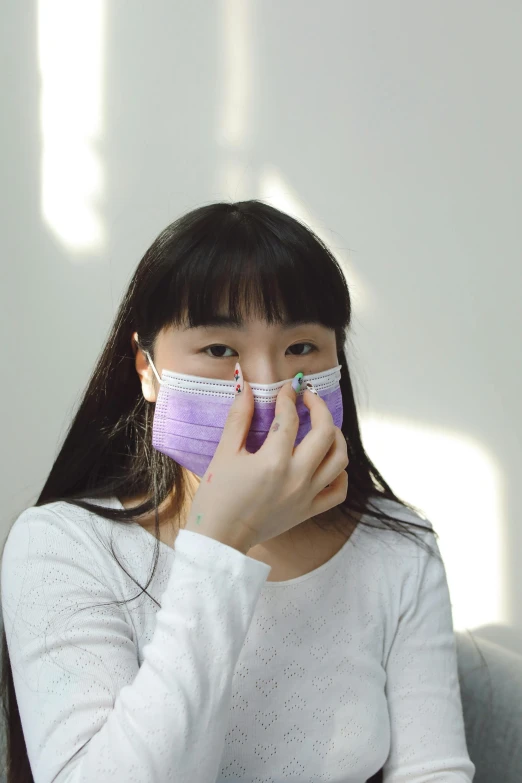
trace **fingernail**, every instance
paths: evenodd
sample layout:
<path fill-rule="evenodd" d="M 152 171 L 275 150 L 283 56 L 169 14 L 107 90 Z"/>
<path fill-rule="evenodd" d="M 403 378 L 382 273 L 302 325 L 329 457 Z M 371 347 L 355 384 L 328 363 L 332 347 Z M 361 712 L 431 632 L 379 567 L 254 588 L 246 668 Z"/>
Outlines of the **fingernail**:
<path fill-rule="evenodd" d="M 236 381 L 235 392 L 236 395 L 243 391 L 243 376 L 239 362 L 237 362 L 235 366 L 234 375 L 234 380 Z"/>
<path fill-rule="evenodd" d="M 302 378 L 303 378 L 303 374 L 302 372 L 298 372 L 294 377 L 293 381 L 292 382 L 292 387 L 296 393 L 300 391 Z"/>
<path fill-rule="evenodd" d="M 305 388 L 315 395 L 319 396 L 317 391 L 311 382 L 308 381 L 305 386 Z"/>

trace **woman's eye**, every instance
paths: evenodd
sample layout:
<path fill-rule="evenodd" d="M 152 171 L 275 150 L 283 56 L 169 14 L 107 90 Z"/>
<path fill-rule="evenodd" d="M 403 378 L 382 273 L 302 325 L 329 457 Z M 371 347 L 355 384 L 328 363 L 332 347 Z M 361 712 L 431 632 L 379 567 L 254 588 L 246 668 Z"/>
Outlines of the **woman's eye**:
<path fill-rule="evenodd" d="M 202 350 L 201 352 L 205 353 L 207 351 L 212 351 L 216 349 L 218 349 L 233 350 L 224 345 L 213 345 L 203 349 Z M 213 355 L 211 355 L 211 358 L 230 358 L 229 356 L 217 355 L 219 356 Z"/>
<path fill-rule="evenodd" d="M 210 354 L 206 354 L 212 358 L 230 358 L 230 355 L 223 355 L 222 350 L 234 350 L 229 348 L 225 345 L 213 345 L 202 349 L 201 353 L 205 353 L 208 351 L 212 351 L 216 350 L 219 351 L 220 355 Z M 311 350 L 306 353 L 300 352 L 292 355 L 303 356 L 307 355 L 310 353 L 317 350 L 316 346 L 311 343 L 299 343 L 292 346 L 287 350 L 295 349 L 304 346 L 310 346 Z"/>
<path fill-rule="evenodd" d="M 307 354 L 317 350 L 316 346 L 311 343 L 297 343 L 290 347 L 289 350 L 293 349 L 294 348 L 298 348 L 301 346 L 310 346 L 311 350 L 306 353 L 301 353 L 295 354 L 293 355 L 303 356 L 307 355 Z"/>

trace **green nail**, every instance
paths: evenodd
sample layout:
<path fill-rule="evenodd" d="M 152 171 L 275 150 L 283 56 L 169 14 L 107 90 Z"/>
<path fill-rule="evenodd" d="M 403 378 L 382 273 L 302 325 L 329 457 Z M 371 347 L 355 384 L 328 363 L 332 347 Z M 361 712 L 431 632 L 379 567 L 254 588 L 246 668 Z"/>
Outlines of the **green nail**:
<path fill-rule="evenodd" d="M 292 388 L 293 388 L 296 393 L 300 390 L 300 386 L 304 375 L 302 372 L 298 372 L 294 377 L 293 381 L 292 382 Z"/>

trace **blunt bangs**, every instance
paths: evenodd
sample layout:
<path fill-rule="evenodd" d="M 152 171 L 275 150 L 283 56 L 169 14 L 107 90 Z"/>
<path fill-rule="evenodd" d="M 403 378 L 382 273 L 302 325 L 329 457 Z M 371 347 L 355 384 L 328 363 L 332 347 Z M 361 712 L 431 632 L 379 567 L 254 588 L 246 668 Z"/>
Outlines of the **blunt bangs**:
<path fill-rule="evenodd" d="M 320 239 L 308 228 L 295 219 L 258 200 L 233 204 L 214 204 L 194 210 L 166 228 L 151 247 L 149 253 L 149 279 L 154 282 L 140 299 L 147 332 L 156 333 L 169 325 L 195 327 L 208 325 L 225 313 L 234 324 L 241 325 L 243 317 L 265 319 L 269 325 L 308 321 L 336 330 L 341 350 L 351 315 L 350 297 L 345 277 L 337 261 Z"/>

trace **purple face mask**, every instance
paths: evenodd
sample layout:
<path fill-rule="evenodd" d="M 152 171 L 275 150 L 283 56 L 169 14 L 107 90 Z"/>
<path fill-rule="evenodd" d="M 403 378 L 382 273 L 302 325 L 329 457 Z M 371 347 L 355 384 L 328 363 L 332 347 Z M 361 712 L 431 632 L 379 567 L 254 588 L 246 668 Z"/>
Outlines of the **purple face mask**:
<path fill-rule="evenodd" d="M 164 370 L 161 379 L 149 354 L 145 352 L 160 385 L 153 421 L 153 446 L 201 478 L 210 464 L 222 435 L 229 409 L 235 398 L 236 381 L 212 379 Z M 301 385 L 302 391 L 297 392 L 296 407 L 300 422 L 295 442 L 296 447 L 311 429 L 310 413 L 302 399 L 306 382 L 311 381 L 331 412 L 335 426 L 340 428 L 343 420 L 342 394 L 339 385 L 341 364 L 328 370 L 303 376 Z M 274 418 L 277 393 L 292 378 L 272 384 L 251 384 L 254 398 L 254 411 L 250 428 L 245 444 L 248 451 L 254 453 L 261 447 L 267 436 Z"/>

